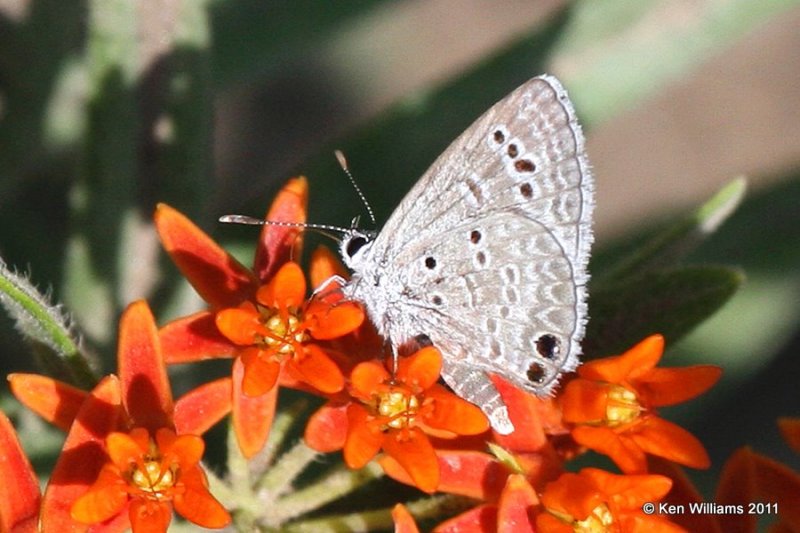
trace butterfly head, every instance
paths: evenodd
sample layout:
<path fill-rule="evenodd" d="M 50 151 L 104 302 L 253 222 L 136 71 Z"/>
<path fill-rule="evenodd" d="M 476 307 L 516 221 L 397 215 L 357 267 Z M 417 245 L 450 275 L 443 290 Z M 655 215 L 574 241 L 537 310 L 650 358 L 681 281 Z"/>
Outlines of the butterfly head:
<path fill-rule="evenodd" d="M 371 247 L 376 235 L 375 232 L 362 230 L 352 228 L 344 234 L 340 244 L 340 254 L 347 267 L 353 270 L 357 270 L 367 252 Z"/>

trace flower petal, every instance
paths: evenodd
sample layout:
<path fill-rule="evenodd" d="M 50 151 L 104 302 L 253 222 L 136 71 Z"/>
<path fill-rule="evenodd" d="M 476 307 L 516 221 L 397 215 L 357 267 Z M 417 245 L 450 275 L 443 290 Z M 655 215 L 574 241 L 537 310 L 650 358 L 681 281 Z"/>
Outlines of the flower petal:
<path fill-rule="evenodd" d="M 419 533 L 419 529 L 417 527 L 413 517 L 402 504 L 396 504 L 391 512 L 393 520 L 395 526 L 394 533 Z"/>
<path fill-rule="evenodd" d="M 297 371 L 304 381 L 320 391 L 327 394 L 332 394 L 341 391 L 344 386 L 344 377 L 339 368 L 328 356 L 323 349 L 316 345 L 311 344 L 303 346 L 304 355 L 287 362 L 287 365 L 293 366 Z"/>
<path fill-rule="evenodd" d="M 205 311 L 180 318 L 168 323 L 159 329 L 159 336 L 165 361 L 169 364 L 184 363 L 215 358 L 230 358 L 236 354 L 238 347 L 220 332 L 216 324 L 216 313 Z"/>
<path fill-rule="evenodd" d="M 476 451 L 450 450 L 437 450 L 436 455 L 438 460 L 440 475 L 438 490 L 450 494 L 454 494 L 485 501 L 496 501 L 499 497 L 509 473 L 508 469 L 487 453 Z M 379 462 L 387 475 L 400 482 L 410 485 L 415 485 L 408 472 L 393 458 L 386 454 L 379 458 Z"/>
<path fill-rule="evenodd" d="M 650 371 L 658 362 L 663 354 L 664 344 L 664 338 L 660 335 L 651 335 L 621 355 L 590 361 L 580 366 L 577 372 L 580 377 L 617 384 L 623 383 L 624 381 L 637 378 Z"/>
<path fill-rule="evenodd" d="M 134 439 L 136 430 L 131 431 L 131 435 L 123 432 L 112 432 L 106 438 L 106 448 L 109 458 L 120 471 L 127 471 L 131 464 L 135 464 L 142 455 L 147 449 L 147 435 L 145 438 L 145 449 Z M 143 428 L 137 428 L 140 435 Z"/>
<path fill-rule="evenodd" d="M 129 514 L 132 530 L 138 533 L 166 533 L 172 517 L 172 509 L 170 503 L 146 500 L 137 498 L 132 500 L 129 509 Z"/>
<path fill-rule="evenodd" d="M 254 270 L 260 281 L 265 282 L 273 277 L 281 265 L 296 257 L 300 257 L 301 253 L 303 232 L 302 228 L 285 225 L 264 225 L 261 231 L 254 261 Z M 294 223 L 304 223 L 306 219 L 306 210 L 308 194 L 308 185 L 305 177 L 297 177 L 289 180 L 275 197 L 265 219 L 270 221 Z"/>
<path fill-rule="evenodd" d="M 181 213 L 167 205 L 162 203 L 157 206 L 154 218 L 156 228 L 166 251 L 179 269 L 205 301 L 215 308 L 233 307 L 252 296 L 256 289 L 257 283 L 254 275 Z"/>
<path fill-rule="evenodd" d="M 189 521 L 206 528 L 221 528 L 230 523 L 231 517 L 221 503 L 214 498 L 208 490 L 206 478 L 202 469 L 196 466 L 182 472 L 180 482 L 185 490 L 176 492 L 173 502 L 176 511 Z"/>
<path fill-rule="evenodd" d="M 347 436 L 343 450 L 344 462 L 352 469 L 359 469 L 366 465 L 377 453 L 380 449 L 383 438 L 383 434 L 379 431 L 372 428 L 368 423 L 369 413 L 361 404 L 350 404 L 347 408 Z"/>
<path fill-rule="evenodd" d="M 233 388 L 233 402 L 232 421 L 240 450 L 245 458 L 251 458 L 263 448 L 269 433 L 274 417 L 277 398 L 278 387 L 273 387 L 268 393 L 253 397 L 245 395 L 242 390 L 242 381 L 244 373 L 244 366 L 238 357 L 234 362 L 232 378 Z"/>
<path fill-rule="evenodd" d="M 46 420 L 64 431 L 68 431 L 81 406 L 88 396 L 87 392 L 67 384 L 42 375 L 17 373 L 7 375 L 11 391 L 20 402 Z"/>
<path fill-rule="evenodd" d="M 307 445 L 314 450 L 325 453 L 333 452 L 344 447 L 348 432 L 347 405 L 328 402 L 318 410 L 310 417 L 305 429 L 304 439 Z"/>
<path fill-rule="evenodd" d="M 166 454 L 174 455 L 176 461 L 178 462 L 181 473 L 181 481 L 185 474 L 198 466 L 205 450 L 205 444 L 202 438 L 196 435 L 186 434 L 177 435 L 172 431 L 166 428 L 162 428 L 157 433 L 156 440 L 160 449 Z"/>
<path fill-rule="evenodd" d="M 173 400 L 154 317 L 147 303 L 141 300 L 131 304 L 123 313 L 120 319 L 118 347 L 118 372 L 123 394 L 123 404 L 134 426 L 142 426 L 153 430 L 159 427 L 172 425 Z"/>
<path fill-rule="evenodd" d="M 121 512 L 128 502 L 128 494 L 126 490 L 126 483 L 112 464 L 106 464 L 101 471 L 97 479 L 90 489 L 78 497 L 71 507 L 71 514 L 74 519 L 86 524 L 93 524 L 108 520 Z"/>
<path fill-rule="evenodd" d="M 408 357 L 399 359 L 398 370 L 398 378 L 416 390 L 423 391 L 429 388 L 438 381 L 442 367 L 442 360 L 441 355 L 435 347 L 431 346 L 426 346 Z"/>
<path fill-rule="evenodd" d="M 373 360 L 360 363 L 353 369 L 350 379 L 353 394 L 363 400 L 369 400 L 383 384 L 389 380 L 390 376 L 383 364 Z"/>
<path fill-rule="evenodd" d="M 576 378 L 570 381 L 566 386 L 560 398 L 564 420 L 573 424 L 596 423 L 604 420 L 607 416 L 609 385 L 604 382 L 580 378 Z"/>
<path fill-rule="evenodd" d="M 266 285 L 262 285 L 258 290 L 256 294 L 257 301 L 263 305 L 275 309 L 298 308 L 302 305 L 306 294 L 306 286 L 305 277 L 299 265 L 293 262 L 287 262 L 279 269 L 275 275 Z"/>
<path fill-rule="evenodd" d="M 621 510 L 640 511 L 643 504 L 649 502 L 658 502 L 668 494 L 672 486 L 672 482 L 667 476 L 645 474 L 641 475 L 623 475 L 615 474 L 596 468 L 586 468 L 581 470 L 579 474 L 584 478 L 590 480 L 594 486 L 600 488 L 605 496 L 606 501 L 613 501 L 616 509 Z"/>
<path fill-rule="evenodd" d="M 310 260 L 309 271 L 309 278 L 312 287 L 317 288 L 323 283 L 328 281 L 332 277 L 337 276 L 343 279 L 349 278 L 349 273 L 340 260 L 338 254 L 326 247 L 319 245 L 313 252 Z"/>
<path fill-rule="evenodd" d="M 18 439 L 10 420 L 0 410 L 0 469 L 0 477 L 7 488 L 0 496 L 0 531 L 4 531 L 24 533 L 36 531 L 41 497 L 37 477 Z"/>
<path fill-rule="evenodd" d="M 604 496 L 599 488 L 588 478 L 579 474 L 567 472 L 563 474 L 554 481 L 547 483 L 541 496 L 541 501 L 546 510 L 556 515 L 565 515 L 578 520 L 583 520 L 596 508 L 604 502 Z"/>
<path fill-rule="evenodd" d="M 673 423 L 656 416 L 649 416 L 644 420 L 636 425 L 634 430 L 629 433 L 630 438 L 645 452 L 662 457 L 683 465 L 695 468 L 708 468 L 710 464 L 710 459 L 702 443 L 688 431 Z"/>
<path fill-rule="evenodd" d="M 516 474 L 510 476 L 502 493 L 499 505 L 497 528 L 497 533 L 515 533 L 521 531 L 535 531 L 534 522 L 534 508 L 539 505 L 539 500 L 534 490 L 523 476 Z"/>
<path fill-rule="evenodd" d="M 241 346 L 248 346 L 256 343 L 260 337 L 264 336 L 267 332 L 266 328 L 262 324 L 260 315 L 253 305 L 248 302 L 237 307 L 224 309 L 215 314 L 215 324 L 218 329 L 229 341 Z"/>
<path fill-rule="evenodd" d="M 492 532 L 496 530 L 497 524 L 497 507 L 494 505 L 479 505 L 440 524 L 434 529 L 434 533 L 475 533 Z M 571 529 L 566 533 L 572 533 Z"/>
<path fill-rule="evenodd" d="M 434 428 L 446 430 L 461 435 L 473 435 L 485 432 L 489 429 L 489 421 L 483 412 L 476 406 L 448 391 L 436 383 L 425 392 L 426 400 L 433 399 L 433 409 L 425 415 L 424 420 L 425 424 Z"/>
<path fill-rule="evenodd" d="M 439 485 L 439 465 L 435 452 L 428 438 L 420 429 L 414 427 L 400 431 L 391 431 L 384 436 L 383 443 L 384 452 L 396 460 L 409 474 L 417 487 L 424 492 L 433 493 Z"/>
<path fill-rule="evenodd" d="M 225 377 L 205 384 L 195 388 L 188 392 L 176 401 L 174 412 L 174 420 L 177 433 L 183 433 L 202 434 L 228 414 L 232 408 L 232 382 L 230 377 Z"/>
<path fill-rule="evenodd" d="M 795 452 L 800 453 L 800 418 L 781 417 L 778 420 L 779 429 L 784 439 Z"/>
<path fill-rule="evenodd" d="M 496 375 L 489 375 L 508 409 L 509 417 L 515 429 L 510 435 L 501 435 L 495 432 L 494 440 L 503 447 L 516 453 L 527 452 L 537 452 L 548 443 L 545 427 L 553 434 L 564 433 L 568 432 L 561 421 L 561 409 L 552 398 L 540 398 L 515 386 Z"/>
<path fill-rule="evenodd" d="M 625 473 L 645 472 L 647 467 L 645 454 L 635 442 L 618 434 L 606 427 L 577 426 L 573 429 L 571 433 L 576 442 L 591 449 L 608 456 Z"/>
<path fill-rule="evenodd" d="M 305 313 L 305 317 L 309 332 L 313 338 L 320 340 L 329 340 L 341 337 L 356 330 L 363 322 L 365 317 L 363 309 L 358 303 L 345 301 L 332 305 L 319 299 L 312 299 Z"/>
<path fill-rule="evenodd" d="M 242 390 L 245 395 L 252 397 L 260 396 L 267 393 L 274 388 L 281 370 L 281 365 L 276 361 L 267 359 L 262 355 L 262 351 L 258 348 L 249 348 L 242 351 L 240 359 L 244 366 L 244 374 L 242 384 Z"/>
<path fill-rule="evenodd" d="M 76 524 L 70 513 L 70 508 L 77 498 L 86 493 L 97 479 L 107 459 L 104 442 L 106 435 L 121 426 L 123 417 L 120 384 L 116 376 L 108 376 L 99 383 L 86 399 L 72 424 L 42 500 L 41 525 L 43 531 L 70 531 Z"/>
<path fill-rule="evenodd" d="M 709 389 L 718 381 L 722 374 L 722 369 L 712 365 L 695 365 L 695 366 L 676 368 L 655 368 L 639 379 L 635 381 L 634 385 L 640 396 L 645 399 L 648 406 L 655 407 L 678 404 L 693 398 L 703 393 Z"/>

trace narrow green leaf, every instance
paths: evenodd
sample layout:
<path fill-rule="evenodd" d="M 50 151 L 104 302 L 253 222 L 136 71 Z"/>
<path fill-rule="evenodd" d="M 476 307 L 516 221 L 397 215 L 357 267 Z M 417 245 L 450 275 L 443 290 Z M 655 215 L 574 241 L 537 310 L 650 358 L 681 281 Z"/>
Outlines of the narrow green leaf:
<path fill-rule="evenodd" d="M 79 386 L 89 387 L 97 381 L 80 349 L 80 343 L 71 328 L 69 319 L 63 312 L 60 306 L 51 304 L 46 296 L 42 294 L 24 277 L 12 271 L 0 259 L 0 302 L 15 323 L 17 329 L 26 341 L 33 347 L 41 362 L 50 372 Z M 21 351 L 18 355 L 21 359 L 24 355 Z"/>
<path fill-rule="evenodd" d="M 646 271 L 672 266 L 676 264 L 717 229 L 740 205 L 746 190 L 746 180 L 740 177 L 732 181 L 721 189 L 710 199 L 686 217 L 657 234 L 643 245 L 629 253 L 599 275 L 596 281 L 600 284 L 641 274 Z"/>
<path fill-rule="evenodd" d="M 672 344 L 717 311 L 737 290 L 744 281 L 744 274 L 737 269 L 719 266 L 696 266 L 671 270 L 647 272 L 639 276 L 604 285 L 590 291 L 589 308 L 590 317 L 583 346 L 587 360 L 620 353 L 648 335 L 660 332 Z"/>

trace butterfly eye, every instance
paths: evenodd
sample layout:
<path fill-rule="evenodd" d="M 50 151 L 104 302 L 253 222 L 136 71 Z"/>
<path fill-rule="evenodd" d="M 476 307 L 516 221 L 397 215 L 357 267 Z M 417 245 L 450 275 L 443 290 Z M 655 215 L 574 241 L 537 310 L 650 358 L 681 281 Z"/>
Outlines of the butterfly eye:
<path fill-rule="evenodd" d="M 360 235 L 356 235 L 350 239 L 346 246 L 345 251 L 347 255 L 351 258 L 364 246 L 370 241 L 367 237 Z"/>

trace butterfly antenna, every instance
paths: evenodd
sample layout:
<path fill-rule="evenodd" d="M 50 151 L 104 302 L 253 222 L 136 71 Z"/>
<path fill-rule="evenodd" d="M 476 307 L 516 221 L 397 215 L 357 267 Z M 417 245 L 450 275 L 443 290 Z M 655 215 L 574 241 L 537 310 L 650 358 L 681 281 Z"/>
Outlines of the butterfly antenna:
<path fill-rule="evenodd" d="M 346 159 L 342 151 L 336 149 L 334 152 L 340 166 L 348 177 L 353 187 L 364 205 L 374 227 L 376 224 L 376 220 L 372 209 L 365 196 L 353 176 L 350 170 Z"/>
<path fill-rule="evenodd" d="M 298 228 L 306 230 L 315 230 L 321 234 L 338 241 L 339 239 L 333 232 L 343 235 L 349 232 L 350 229 L 332 225 L 322 224 L 292 222 L 276 221 L 261 219 L 245 215 L 234 214 L 224 215 L 219 217 L 218 221 L 224 223 L 260 226 L 268 225 L 273 226 Z"/>

